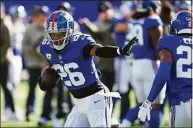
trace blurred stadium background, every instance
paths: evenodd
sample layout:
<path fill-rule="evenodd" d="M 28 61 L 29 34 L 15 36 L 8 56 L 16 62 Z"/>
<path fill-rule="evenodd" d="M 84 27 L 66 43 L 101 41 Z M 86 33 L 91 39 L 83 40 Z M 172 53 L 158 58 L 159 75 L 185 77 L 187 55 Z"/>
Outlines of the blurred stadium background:
<path fill-rule="evenodd" d="M 45 93 L 41 91 L 37 86 L 36 89 L 36 98 L 35 105 L 36 105 L 35 109 L 35 113 L 31 114 L 30 116 L 30 120 L 29 122 L 25 121 L 25 114 L 26 108 L 25 106 L 29 88 L 28 83 L 28 79 L 29 75 L 26 69 L 24 68 L 22 72 L 21 81 L 16 87 L 14 90 L 14 94 L 13 94 L 16 112 L 20 120 L 21 121 L 10 121 L 12 120 L 3 121 L 4 116 L 6 112 L 5 111 L 4 106 L 5 100 L 4 93 L 1 86 L 1 89 L 1 122 L 1 127 L 36 127 L 38 123 L 42 111 L 43 99 Z M 16 0 L 14 1 L 2 1 L 4 4 L 6 16 L 9 16 L 11 12 L 10 13 L 10 8 L 14 6 L 15 5 L 22 6 L 25 8 L 26 14 L 23 20 L 25 25 L 27 24 L 30 18 L 31 12 L 33 7 L 36 6 L 45 6 L 49 7 L 49 12 L 47 13 L 50 13 L 55 10 L 57 6 L 61 4 L 61 2 L 65 2 L 63 1 L 27 1 Z M 75 22 L 84 17 L 87 17 L 90 21 L 94 21 L 97 19 L 98 13 L 98 6 L 99 1 L 66 1 L 68 2 L 75 8 L 74 12 L 74 16 Z M 176 7 L 173 11 L 173 13 L 185 8 L 186 9 L 190 9 L 191 7 L 191 3 L 190 1 L 180 0 L 170 0 L 173 1 L 173 6 L 177 6 Z M 164 114 L 163 121 L 161 126 L 167 127 L 169 123 L 169 106 L 167 102 L 164 108 Z M 122 1 L 111 1 L 115 14 L 119 14 L 120 13 L 120 9 L 119 9 L 122 3 Z M 130 108 L 134 107 L 136 104 L 136 99 L 134 91 L 132 90 L 129 94 L 128 96 L 130 100 L 130 104 L 131 104 Z M 113 114 L 113 117 L 118 120 L 120 113 L 120 101 L 118 101 L 115 106 L 115 110 Z M 53 109 L 53 113 L 52 111 L 53 114 L 55 110 L 57 105 L 55 96 L 52 101 Z M 83 32 L 87 32 L 84 26 L 80 24 L 80 30 Z M 53 126 L 53 124 L 50 120 L 47 125 L 49 127 Z M 138 127 L 139 121 L 136 121 L 133 127 Z M 184 6 L 183 2 L 185 2 L 188 6 Z M 54 97 L 56 94 L 55 92 Z"/>

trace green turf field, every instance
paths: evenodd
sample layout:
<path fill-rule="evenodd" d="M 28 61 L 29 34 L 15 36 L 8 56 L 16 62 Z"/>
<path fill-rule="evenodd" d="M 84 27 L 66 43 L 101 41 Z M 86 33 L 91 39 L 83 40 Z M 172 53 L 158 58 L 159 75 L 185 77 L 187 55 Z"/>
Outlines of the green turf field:
<path fill-rule="evenodd" d="M 36 96 L 37 98 L 37 102 L 36 100 L 37 107 L 36 114 L 32 114 L 30 118 L 31 118 L 31 121 L 29 122 L 22 121 L 18 122 L 2 122 L 1 120 L 1 127 L 35 127 L 37 126 L 37 122 L 41 113 L 41 107 L 43 102 L 42 101 L 44 94 L 39 88 L 36 89 L 37 93 Z M 17 86 L 16 91 L 14 97 L 15 102 L 17 109 L 18 107 L 21 111 L 25 112 L 25 106 L 27 95 L 28 90 L 28 86 L 26 81 L 22 81 L 20 85 Z M 165 108 L 164 121 L 162 126 L 168 126 L 169 114 L 168 104 L 167 106 L 166 104 Z M 4 110 L 3 112 L 4 97 L 3 92 L 1 87 L 1 117 L 2 117 Z M 118 102 L 116 105 L 115 110 L 115 114 L 114 112 L 113 117 L 117 118 L 119 115 L 119 107 L 120 103 Z M 131 92 L 130 96 L 129 94 L 130 99 L 134 99 L 134 92 Z M 131 100 L 131 106 L 134 107 L 135 105 L 135 100 Z M 51 121 L 48 123 L 48 127 L 50 127 L 52 126 L 52 122 Z M 137 126 L 138 122 L 137 120 L 135 123 L 135 126 Z"/>

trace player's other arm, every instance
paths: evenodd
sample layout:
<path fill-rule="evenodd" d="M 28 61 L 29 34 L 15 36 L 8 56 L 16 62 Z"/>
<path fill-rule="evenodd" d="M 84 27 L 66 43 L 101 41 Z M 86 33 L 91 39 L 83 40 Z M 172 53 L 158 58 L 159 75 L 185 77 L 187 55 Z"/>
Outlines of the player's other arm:
<path fill-rule="evenodd" d="M 83 48 L 85 49 L 84 50 L 83 55 L 86 57 L 92 56 L 96 56 L 104 58 L 112 58 L 122 55 L 130 55 L 131 50 L 134 43 L 137 42 L 138 38 L 137 40 L 137 37 L 132 38 L 129 42 L 128 40 L 128 42 L 124 47 L 108 46 L 104 46 L 97 44 L 89 44 Z"/>
<path fill-rule="evenodd" d="M 157 45 L 159 39 L 161 39 L 159 38 L 163 36 L 163 27 L 161 26 L 157 26 L 159 27 L 154 27 L 149 29 L 149 35 L 152 42 L 152 46 L 154 51 L 155 51 L 157 59 L 159 59 L 159 56 L 157 50 Z"/>
<path fill-rule="evenodd" d="M 151 102 L 153 102 L 157 96 L 160 92 L 167 81 L 168 80 L 170 79 L 170 73 L 173 61 L 172 59 L 172 55 L 170 51 L 167 49 L 163 49 L 159 52 L 160 62 L 161 60 L 160 66 L 157 73 L 153 83 L 153 85 L 151 89 L 150 93 L 147 99 L 148 100 Z"/>
<path fill-rule="evenodd" d="M 128 23 L 119 23 L 115 25 L 114 30 L 117 32 L 128 32 L 129 26 L 128 28 Z"/>
<path fill-rule="evenodd" d="M 154 80 L 153 85 L 150 91 L 150 93 L 147 99 L 141 106 L 138 114 L 138 118 L 142 121 L 145 122 L 147 116 L 148 122 L 150 119 L 150 111 L 152 107 L 153 103 L 153 102 L 158 95 L 162 89 L 164 85 L 170 77 L 170 72 L 172 65 L 172 56 L 171 52 L 167 49 L 163 49 L 159 52 L 159 56 L 161 61 L 159 69 Z"/>

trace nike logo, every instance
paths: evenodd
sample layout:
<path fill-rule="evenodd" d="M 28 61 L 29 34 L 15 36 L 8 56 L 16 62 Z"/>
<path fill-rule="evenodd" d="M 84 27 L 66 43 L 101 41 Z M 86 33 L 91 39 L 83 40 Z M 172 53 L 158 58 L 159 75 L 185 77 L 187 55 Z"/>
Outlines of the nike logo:
<path fill-rule="evenodd" d="M 96 103 L 100 101 L 101 100 L 98 100 L 96 101 L 93 102 Z"/>

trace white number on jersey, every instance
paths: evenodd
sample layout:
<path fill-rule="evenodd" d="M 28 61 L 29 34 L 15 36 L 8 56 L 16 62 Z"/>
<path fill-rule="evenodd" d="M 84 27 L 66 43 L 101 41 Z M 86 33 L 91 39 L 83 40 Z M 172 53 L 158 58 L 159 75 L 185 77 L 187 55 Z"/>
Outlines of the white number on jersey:
<path fill-rule="evenodd" d="M 70 69 L 77 69 L 79 67 L 77 63 L 72 62 L 67 64 L 66 63 L 63 67 L 62 65 L 58 64 L 53 65 L 53 66 L 55 70 L 59 70 L 60 71 L 59 75 L 60 75 L 62 79 L 68 75 L 70 80 L 67 80 L 63 82 L 68 86 L 73 86 L 71 85 L 78 86 L 83 85 L 85 83 L 85 79 L 82 73 L 80 72 L 71 72 Z M 78 79 L 75 79 L 76 78 Z"/>
<path fill-rule="evenodd" d="M 134 24 L 136 25 L 132 24 L 129 24 L 129 28 L 128 26 L 129 30 L 129 32 L 126 37 L 128 39 L 130 39 L 134 37 L 135 36 L 137 36 L 138 40 L 138 45 L 143 46 L 144 45 L 143 34 L 143 29 L 141 25 L 139 24 Z"/>
<path fill-rule="evenodd" d="M 191 74 L 192 70 L 191 68 L 187 69 L 187 71 L 183 71 L 183 65 L 191 65 L 191 55 L 192 57 L 191 52 L 191 47 L 182 45 L 180 45 L 177 49 L 177 54 L 179 55 L 185 53 L 187 53 L 187 58 L 181 58 L 177 61 L 176 68 L 177 78 L 191 78 Z"/>

